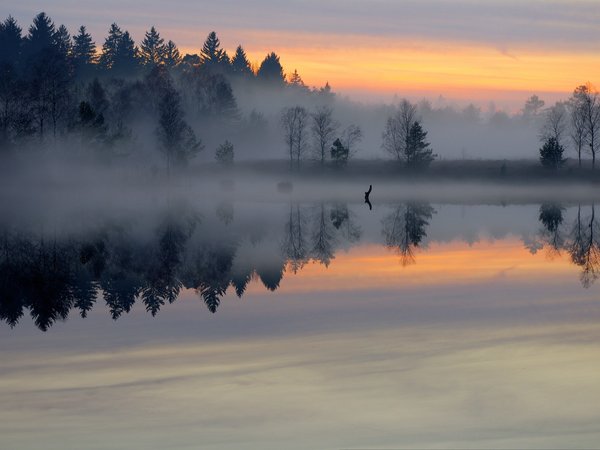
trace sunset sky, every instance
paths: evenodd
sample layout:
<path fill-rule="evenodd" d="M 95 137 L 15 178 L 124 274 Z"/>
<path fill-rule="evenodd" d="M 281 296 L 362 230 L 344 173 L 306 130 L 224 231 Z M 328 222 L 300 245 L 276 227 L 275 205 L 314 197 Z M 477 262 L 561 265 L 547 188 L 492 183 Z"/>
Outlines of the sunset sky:
<path fill-rule="evenodd" d="M 231 53 L 240 42 L 257 65 L 270 50 L 279 54 L 286 73 L 297 69 L 307 84 L 319 86 L 329 81 L 335 90 L 362 99 L 380 100 L 400 96 L 437 98 L 440 94 L 447 98 L 478 101 L 493 100 L 520 102 L 535 92 L 549 101 L 565 96 L 577 85 L 590 81 L 597 84 L 600 71 L 600 0 L 579 1 L 443 0 L 410 1 L 298 0 L 289 1 L 261 0 L 246 2 L 227 0 L 209 2 L 185 0 L 170 2 L 151 0 L 87 2 L 60 0 L 47 4 L 29 0 L 0 5 L 1 16 L 13 15 L 26 30 L 37 11 L 45 10 L 56 23 L 64 23 L 73 33 L 80 24 L 86 25 L 100 47 L 111 23 L 115 22 L 132 33 L 138 43 L 151 25 L 155 25 L 165 38 L 174 40 L 183 52 L 198 52 L 208 32 L 216 30 L 223 45 Z"/>

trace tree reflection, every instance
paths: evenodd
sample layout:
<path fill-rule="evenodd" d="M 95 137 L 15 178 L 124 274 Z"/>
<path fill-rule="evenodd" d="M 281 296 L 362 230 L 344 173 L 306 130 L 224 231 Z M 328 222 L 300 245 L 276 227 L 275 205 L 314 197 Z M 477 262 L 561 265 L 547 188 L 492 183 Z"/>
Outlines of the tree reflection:
<path fill-rule="evenodd" d="M 394 211 L 382 219 L 382 233 L 385 239 L 385 245 L 389 248 L 394 250 L 400 256 L 402 265 L 405 266 L 415 263 L 415 251 L 427 235 L 426 230 L 430 220 L 435 212 L 434 208 L 430 205 L 425 203 L 410 202 L 396 206 Z"/>
<path fill-rule="evenodd" d="M 581 283 L 584 287 L 588 287 L 592 285 L 598 277 L 598 273 L 600 262 L 600 243 L 598 239 L 600 232 L 595 214 L 595 206 L 593 203 L 590 208 L 590 215 L 582 218 L 581 205 L 578 204 L 577 217 L 572 227 L 570 239 L 566 247 L 571 257 L 571 261 L 582 269 L 580 276 Z"/>
<path fill-rule="evenodd" d="M 571 262 L 581 268 L 580 279 L 583 286 L 588 287 L 592 285 L 598 277 L 600 266 L 600 234 L 599 225 L 595 213 L 595 204 L 590 205 L 588 214 L 580 203 L 577 207 L 577 213 L 568 233 L 564 231 L 564 221 L 563 212 L 565 208 L 557 204 L 545 203 L 540 206 L 539 220 L 543 227 L 540 232 L 539 241 L 540 245 L 549 248 L 554 254 L 565 250 L 569 255 Z"/>
<path fill-rule="evenodd" d="M 290 269 L 295 273 L 305 265 L 309 257 L 306 227 L 306 217 L 299 204 L 290 204 L 289 217 L 285 225 L 283 245 L 283 253 L 289 264 Z"/>
<path fill-rule="evenodd" d="M 273 236 L 273 228 L 257 226 L 239 226 L 233 221 L 214 232 L 214 225 L 221 220 L 210 213 L 213 223 L 207 223 L 189 206 L 173 207 L 149 221 L 95 223 L 80 233 L 28 232 L 6 227 L 0 230 L 0 319 L 13 327 L 28 313 L 39 329 L 46 330 L 56 322 L 67 318 L 71 310 L 85 318 L 96 304 L 104 301 L 113 320 L 130 311 L 138 300 L 151 315 L 156 315 L 167 304 L 174 302 L 184 290 L 195 292 L 210 312 L 216 312 L 229 289 L 241 299 L 252 281 L 262 283 L 266 290 L 274 291 L 279 288 L 286 272 L 294 273 L 310 262 L 328 267 L 340 248 L 348 248 L 360 240 L 362 232 L 351 209 L 344 203 L 321 202 L 314 206 L 291 203 L 277 229 L 280 234 Z M 556 204 L 547 203 L 540 205 L 538 219 L 541 225 L 535 241 L 554 252 L 567 252 L 572 263 L 581 268 L 581 283 L 588 288 L 600 275 L 600 233 L 594 205 L 577 207 L 576 211 Z M 397 252 L 403 265 L 414 264 L 416 250 L 422 246 L 427 236 L 427 229 L 435 211 L 430 204 L 409 202 L 398 205 L 382 219 L 382 233 L 387 247 Z"/>
<path fill-rule="evenodd" d="M 564 244 L 561 230 L 561 226 L 563 222 L 563 213 L 564 209 L 562 206 L 555 203 L 544 203 L 540 206 L 539 213 L 539 220 L 543 226 L 542 239 L 551 246 L 549 247 L 558 253 Z"/>

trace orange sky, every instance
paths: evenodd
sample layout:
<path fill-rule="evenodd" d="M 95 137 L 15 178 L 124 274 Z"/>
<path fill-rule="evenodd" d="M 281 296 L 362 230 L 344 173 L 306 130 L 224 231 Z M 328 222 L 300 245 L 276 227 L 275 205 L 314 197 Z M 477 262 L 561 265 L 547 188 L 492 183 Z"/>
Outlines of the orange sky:
<path fill-rule="evenodd" d="M 319 47 L 318 42 L 303 41 L 301 46 L 295 46 L 285 40 L 276 47 L 286 74 L 292 73 L 296 68 L 308 86 L 322 86 L 328 81 L 335 91 L 368 100 L 391 99 L 394 94 L 416 98 L 424 97 L 435 98 L 440 95 L 453 99 L 474 101 L 505 100 L 520 106 L 526 98 L 535 93 L 540 94 L 549 102 L 567 97 L 576 86 L 593 80 L 600 72 L 600 56 L 590 51 L 579 52 L 523 49 L 509 53 L 487 46 L 462 43 L 420 42 L 389 42 L 376 46 L 337 46 Z M 269 35 L 262 38 L 256 36 L 257 45 L 246 46 L 249 59 L 257 66 L 272 48 L 258 42 L 270 42 Z M 196 48 L 184 48 L 182 52 L 198 52 Z M 230 55 L 236 50 L 227 48 Z"/>
<path fill-rule="evenodd" d="M 279 2 L 272 0 L 205 2 L 175 0 L 166 3 L 158 0 L 133 0 L 125 4 L 116 0 L 105 0 L 101 3 L 57 0 L 46 11 L 57 24 L 64 23 L 72 33 L 82 24 L 86 25 L 100 48 L 112 22 L 131 32 L 137 44 L 143 39 L 145 31 L 155 25 L 163 38 L 173 40 L 184 53 L 198 53 L 208 33 L 215 29 L 224 47 L 231 55 L 239 43 L 243 45 L 253 63 L 259 64 L 268 52 L 276 51 L 287 73 L 297 69 L 308 86 L 321 86 L 328 81 L 336 91 L 366 100 L 392 100 L 394 95 L 434 99 L 441 95 L 449 99 L 480 101 L 507 100 L 514 106 L 533 94 L 539 94 L 547 101 L 565 98 L 575 87 L 588 81 L 600 85 L 600 9 L 598 0 L 490 0 L 475 2 L 471 0 L 373 0 L 368 2 L 355 0 L 294 0 Z M 39 1 L 24 0 L 0 6 L 0 16 L 14 15 L 26 31 L 33 16 L 40 11 Z"/>

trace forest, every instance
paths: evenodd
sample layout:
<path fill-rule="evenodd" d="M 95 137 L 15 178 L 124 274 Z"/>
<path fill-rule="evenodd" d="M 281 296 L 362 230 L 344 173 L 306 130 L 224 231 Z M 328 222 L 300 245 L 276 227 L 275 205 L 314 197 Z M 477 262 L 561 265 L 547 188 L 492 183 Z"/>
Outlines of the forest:
<path fill-rule="evenodd" d="M 229 56 L 214 31 L 208 34 L 198 54 L 181 54 L 175 42 L 164 39 L 153 25 L 137 45 L 129 32 L 113 22 L 101 46 L 96 44 L 84 25 L 72 35 L 64 25 L 57 26 L 44 12 L 37 14 L 26 33 L 12 16 L 0 23 L 0 152 L 3 157 L 29 164 L 43 160 L 84 162 L 110 166 L 135 166 L 168 173 L 196 162 L 213 162 L 228 168 L 241 161 L 278 159 L 287 161 L 292 170 L 304 166 L 343 169 L 354 159 L 390 159 L 406 170 L 417 171 L 441 160 L 493 159 L 497 160 L 530 159 L 554 173 L 566 164 L 572 169 L 595 169 L 597 152 L 600 147 L 600 98 L 590 82 L 576 87 L 569 98 L 549 106 L 535 94 L 528 98 L 520 111 L 510 114 L 490 104 L 486 112 L 473 104 L 462 107 L 450 103 L 434 105 L 426 99 L 416 103 L 399 97 L 390 104 L 363 105 L 335 93 L 328 83 L 321 87 L 307 87 L 297 70 L 286 75 L 278 54 L 270 51 L 259 64 L 250 63 L 242 44 Z"/>

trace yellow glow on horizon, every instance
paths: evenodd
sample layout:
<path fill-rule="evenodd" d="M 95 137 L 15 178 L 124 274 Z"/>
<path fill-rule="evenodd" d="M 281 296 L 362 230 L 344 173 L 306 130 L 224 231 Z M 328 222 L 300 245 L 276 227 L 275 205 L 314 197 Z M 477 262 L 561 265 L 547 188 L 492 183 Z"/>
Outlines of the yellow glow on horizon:
<path fill-rule="evenodd" d="M 245 48 L 250 61 L 258 66 L 267 53 L 274 51 L 280 56 L 285 72 L 289 74 L 296 68 L 308 86 L 322 86 L 328 81 L 336 91 L 368 91 L 385 94 L 424 92 L 435 92 L 459 98 L 489 98 L 491 90 L 501 98 L 506 91 L 569 93 L 578 85 L 590 81 L 600 73 L 600 59 L 597 54 L 559 49 L 518 48 L 507 50 L 476 44 L 434 41 L 402 42 L 385 39 L 354 37 L 345 40 L 338 36 L 323 36 L 294 38 L 278 35 L 262 35 L 250 33 L 250 44 Z M 278 42 L 277 47 L 266 47 L 263 42 Z M 194 53 L 198 50 L 189 48 L 182 52 Z M 228 49 L 229 54 L 233 54 L 234 49 Z"/>
<path fill-rule="evenodd" d="M 373 288 L 456 285 L 478 283 L 504 279 L 518 280 L 555 279 L 565 276 L 570 279 L 577 280 L 579 268 L 573 265 L 566 257 L 559 256 L 549 261 L 548 253 L 544 249 L 533 256 L 524 246 L 522 242 L 516 239 L 509 239 L 493 242 L 480 242 L 469 246 L 463 242 L 435 243 L 424 249 L 414 250 L 415 259 L 413 264 L 403 266 L 401 256 L 389 249 L 376 245 L 370 245 L 355 247 L 346 252 L 339 251 L 328 267 L 315 262 L 308 263 L 295 274 L 287 268 L 278 292 L 289 293 L 319 291 L 356 290 Z M 249 285 L 248 293 L 264 293 L 264 287 L 258 280 Z"/>

